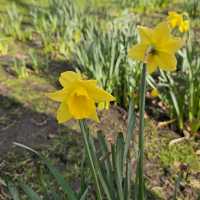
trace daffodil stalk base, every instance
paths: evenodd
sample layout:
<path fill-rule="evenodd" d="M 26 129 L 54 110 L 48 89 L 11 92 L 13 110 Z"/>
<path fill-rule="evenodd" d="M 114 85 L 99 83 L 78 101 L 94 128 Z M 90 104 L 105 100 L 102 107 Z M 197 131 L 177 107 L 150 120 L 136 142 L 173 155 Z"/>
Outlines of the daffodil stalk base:
<path fill-rule="evenodd" d="M 92 173 L 95 183 L 97 195 L 97 200 L 103 200 L 102 194 L 101 192 L 100 185 L 97 172 L 97 167 L 95 166 L 94 151 L 93 153 L 92 148 L 90 144 L 90 137 L 91 137 L 89 133 L 89 130 L 86 124 L 85 120 L 80 120 L 79 122 L 82 135 L 83 135 L 84 144 L 86 155 L 88 158 L 90 164 L 90 168 L 92 172 Z"/>

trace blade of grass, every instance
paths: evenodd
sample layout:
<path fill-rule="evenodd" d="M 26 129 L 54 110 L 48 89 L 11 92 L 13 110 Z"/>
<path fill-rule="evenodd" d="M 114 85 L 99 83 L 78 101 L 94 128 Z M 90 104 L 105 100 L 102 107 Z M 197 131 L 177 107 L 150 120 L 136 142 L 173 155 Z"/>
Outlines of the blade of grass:
<path fill-rule="evenodd" d="M 106 178 L 109 188 L 110 192 L 111 190 L 112 199 L 114 199 L 114 195 L 115 191 L 114 189 L 112 167 L 110 159 L 110 153 L 111 153 L 108 148 L 105 138 L 101 132 L 98 132 L 98 140 L 100 144 L 101 154 L 102 152 L 102 163 L 103 161 L 105 165 L 106 176 L 105 174 Z"/>
<path fill-rule="evenodd" d="M 123 161 L 124 145 L 124 138 L 122 133 L 119 133 L 118 138 L 117 136 L 116 152 L 116 164 L 117 180 L 117 185 L 119 194 L 119 198 L 120 200 L 124 200 L 123 190 L 122 186 L 123 176 Z"/>
<path fill-rule="evenodd" d="M 12 182 L 8 181 L 7 184 L 9 192 L 13 200 L 20 200 L 18 191 L 16 187 Z"/>
<path fill-rule="evenodd" d="M 72 190 L 67 181 L 65 181 L 64 177 L 60 174 L 58 170 L 50 164 L 51 163 L 36 151 L 31 148 L 19 143 L 13 143 L 17 146 L 27 150 L 31 152 L 32 153 L 33 153 L 39 157 L 37 158 L 40 158 L 42 162 L 46 165 L 50 172 L 56 180 L 57 182 L 60 186 L 64 192 L 68 197 L 71 200 L 77 200 L 76 193 Z"/>
<path fill-rule="evenodd" d="M 128 120 L 128 129 L 127 136 L 125 140 L 125 146 L 124 150 L 123 163 L 126 164 L 127 157 L 128 151 L 132 137 L 133 137 L 133 131 L 135 127 L 135 122 L 136 122 L 135 118 L 136 119 L 134 110 L 133 109 L 133 104 L 131 100 L 129 105 Z"/>
<path fill-rule="evenodd" d="M 42 157 L 41 158 L 42 160 L 49 170 L 52 175 L 53 175 L 57 182 L 60 186 L 64 192 L 68 197 L 71 200 L 77 200 L 76 194 L 71 188 L 64 178 L 55 167 L 52 166 L 50 162 Z"/>
<path fill-rule="evenodd" d="M 30 199 L 31 200 L 42 200 L 42 198 L 39 198 L 41 197 L 28 186 L 24 184 L 21 183 L 20 186 L 22 189 Z"/>
<path fill-rule="evenodd" d="M 87 198 L 87 194 L 89 189 L 88 186 L 85 191 L 82 195 L 80 199 L 81 200 L 85 200 Z"/>
<path fill-rule="evenodd" d="M 112 192 L 109 189 L 108 184 L 106 180 L 106 178 L 103 171 L 100 166 L 99 160 L 97 159 L 96 154 L 94 142 L 92 138 L 93 137 L 89 137 L 89 143 L 92 150 L 92 154 L 94 161 L 99 177 L 100 182 L 103 188 L 105 193 L 108 200 L 113 200 L 111 196 L 113 195 L 109 194 Z"/>

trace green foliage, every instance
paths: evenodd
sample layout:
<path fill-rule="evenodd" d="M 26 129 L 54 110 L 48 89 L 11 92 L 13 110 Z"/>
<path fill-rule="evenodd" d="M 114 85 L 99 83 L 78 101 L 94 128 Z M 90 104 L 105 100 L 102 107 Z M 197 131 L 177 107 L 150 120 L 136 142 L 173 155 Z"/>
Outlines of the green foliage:
<path fill-rule="evenodd" d="M 74 35 L 79 29 L 78 18 L 79 20 L 79 12 L 76 8 L 74 2 L 70 0 L 64 1 L 66 0 L 50 0 L 48 8 L 39 9 L 37 8 L 32 11 L 32 16 L 34 27 L 37 32 L 41 38 L 43 46 L 44 52 L 47 54 L 56 55 L 69 59 L 73 50 L 76 44 L 75 43 L 80 41 L 74 41 Z"/>
<path fill-rule="evenodd" d="M 160 157 L 161 161 L 165 167 L 169 167 L 168 166 L 172 167 L 175 165 L 173 164 L 180 163 L 187 164 L 191 170 L 199 171 L 200 170 L 200 166 L 198 157 L 195 152 L 191 143 L 189 142 L 183 142 L 185 143 L 177 144 L 176 144 L 172 146 L 167 146 L 167 147 L 162 149 L 160 153 Z"/>
<path fill-rule="evenodd" d="M 89 130 L 84 121 L 79 123 L 84 137 L 86 155 L 83 160 L 81 175 L 85 174 L 85 171 L 88 163 L 91 168 L 91 170 L 95 178 L 94 183 L 98 186 L 99 192 L 99 199 L 103 199 L 105 195 L 109 200 L 120 199 L 127 200 L 131 198 L 132 191 L 131 188 L 131 164 L 130 151 L 131 140 L 133 136 L 133 130 L 135 127 L 135 115 L 131 104 L 128 121 L 128 132 L 126 136 L 119 132 L 116 143 L 109 144 L 101 132 L 98 133 L 99 148 L 94 144 L 94 140 L 89 134 Z M 38 179 L 43 186 L 40 191 L 34 191 L 34 185 L 23 183 L 19 177 L 14 181 L 9 177 L 5 177 L 6 183 L 11 196 L 15 200 L 21 199 L 26 197 L 31 200 L 49 199 L 49 196 L 53 196 L 53 199 L 60 199 L 81 200 L 88 199 L 88 190 L 90 182 L 85 182 L 87 177 L 81 176 L 80 192 L 74 192 L 64 177 L 51 163 L 47 158 L 34 150 L 24 145 L 17 143 L 14 144 L 32 153 L 35 159 L 39 160 L 41 164 L 45 166 L 47 170 L 40 170 L 39 171 Z M 51 176 L 51 177 L 46 178 L 47 171 Z M 49 181 L 53 182 L 53 190 L 49 182 Z"/>
<path fill-rule="evenodd" d="M 187 1 L 185 0 L 184 5 L 184 6 L 186 9 L 186 10 L 192 18 L 196 18 L 199 17 L 200 7 L 200 2 L 197 0 L 187 0 Z"/>
<path fill-rule="evenodd" d="M 32 70 L 37 74 L 41 74 L 39 73 L 46 71 L 44 70 L 48 69 L 49 65 L 49 56 L 47 55 L 41 55 L 34 49 L 30 49 L 28 53 L 29 59 L 29 60 L 30 63 L 27 64 L 31 65 Z"/>
<path fill-rule="evenodd" d="M 167 0 L 139 0 L 131 1 L 127 0 L 127 3 L 128 2 L 131 7 L 132 5 L 133 10 L 140 13 L 149 12 L 155 12 L 155 11 L 160 9 L 160 8 L 168 6 L 171 1 Z M 125 3 L 126 1 L 126 0 L 124 1 Z"/>
<path fill-rule="evenodd" d="M 109 22 L 105 24 L 103 21 L 93 20 L 86 18 L 84 22 L 83 29 L 82 31 L 84 40 L 77 47 L 75 52 L 76 60 L 80 66 L 80 70 L 88 76 L 88 77 L 95 78 L 102 87 L 117 97 L 117 102 L 121 105 L 127 108 L 128 106 L 128 100 L 132 95 L 131 91 L 135 91 L 138 86 L 137 83 L 139 71 L 139 65 L 132 61 L 128 60 L 127 52 L 131 42 L 136 40 L 135 24 L 131 22 L 128 18 L 117 19 Z"/>
<path fill-rule="evenodd" d="M 17 7 L 15 3 L 12 4 L 12 5 L 7 8 L 7 12 L 6 14 L 1 16 L 1 25 L 6 35 L 11 36 L 15 39 L 18 40 L 24 41 L 24 34 L 22 28 L 23 19 L 23 15 L 19 12 Z"/>
<path fill-rule="evenodd" d="M 79 200 L 77 199 L 84 200 L 85 200 L 88 189 L 89 188 L 85 188 L 84 192 L 82 193 L 77 194 L 73 191 L 71 187 L 60 172 L 52 165 L 50 161 L 48 161 L 45 157 L 34 150 L 24 145 L 17 143 L 15 143 L 16 145 L 29 151 L 40 160 L 43 164 L 47 168 L 49 173 L 55 180 L 55 181 L 62 190 L 62 192 L 58 193 L 57 194 L 56 187 L 53 187 L 55 191 L 51 191 L 51 195 L 55 198 L 62 199 Z M 45 193 L 41 194 L 39 194 L 36 192 L 29 186 L 21 182 L 20 179 L 16 180 L 16 183 L 11 182 L 8 177 L 5 178 L 6 180 L 9 191 L 13 199 L 16 200 L 20 198 L 18 197 L 22 198 L 22 196 L 21 192 L 19 192 L 20 187 L 26 195 L 28 199 L 33 200 L 38 200 L 43 199 L 42 196 L 48 198 L 49 194 L 50 184 L 46 183 L 45 182 L 45 178 L 43 173 L 42 175 L 42 180 L 46 186 L 45 190 L 46 194 Z"/>
<path fill-rule="evenodd" d="M 19 10 L 16 4 L 12 4 L 0 18 L 0 26 L 3 34 L 19 41 L 32 43 L 28 45 L 39 44 L 36 49 L 27 51 L 33 71 L 38 74 L 47 68 L 51 59 L 71 60 L 78 65 L 79 69 L 90 78 L 96 79 L 101 86 L 115 96 L 119 105 L 127 108 L 129 100 L 133 96 L 134 106 L 138 106 L 138 97 L 140 73 L 140 65 L 137 63 L 128 59 L 127 53 L 128 49 L 136 40 L 136 29 L 137 19 L 129 13 L 154 11 L 169 5 L 172 1 L 166 0 L 137 1 L 127 0 L 104 1 L 98 0 L 49 0 L 47 7 L 37 6 L 31 8 L 31 16 L 28 12 L 29 21 L 29 26 L 25 24 L 24 16 Z M 42 187 L 37 192 L 32 184 L 28 186 L 18 181 L 16 185 L 9 181 L 7 183 L 8 189 L 13 199 L 18 200 L 20 195 L 22 200 L 25 194 L 30 199 L 49 199 L 49 195 L 53 199 L 87 199 L 92 178 L 88 176 L 86 181 L 84 177 L 85 164 L 90 164 L 91 170 L 94 178 L 92 182 L 96 185 L 99 200 L 105 198 L 112 200 L 115 199 L 126 200 L 132 197 L 132 193 L 133 183 L 131 179 L 131 168 L 129 147 L 133 132 L 135 120 L 134 116 L 129 113 L 129 127 L 127 135 L 119 134 L 115 144 L 109 144 L 100 132 L 98 135 L 98 146 L 93 144 L 97 141 L 89 136 L 88 130 L 84 123 L 81 124 L 88 152 L 90 152 L 82 163 L 82 177 L 80 185 L 80 190 L 78 193 L 74 192 L 61 174 L 46 158 L 39 156 L 39 159 L 48 170 L 48 172 L 53 178 L 53 183 L 58 183 L 54 191 L 50 192 L 51 188 L 47 186 L 50 180 L 43 171 L 39 169 L 38 178 Z M 159 79 L 155 74 L 155 79 L 149 75 L 149 83 L 160 91 L 160 97 L 162 102 L 166 105 L 169 118 L 175 119 L 180 130 L 184 129 L 186 124 L 190 126 L 191 132 L 196 133 L 200 127 L 200 70 L 199 47 L 193 43 L 188 42 L 182 52 L 179 52 L 178 72 L 172 73 L 166 73 L 161 70 Z M 198 159 L 193 149 L 192 144 L 187 143 L 162 149 L 159 156 L 164 166 L 173 165 L 175 161 L 189 164 L 194 169 L 199 169 Z M 27 60 L 23 59 L 15 59 L 11 68 L 15 73 L 17 77 L 23 79 L 28 78 L 29 74 L 27 67 Z M 184 5 L 191 17 L 196 18 L 199 16 L 199 1 L 186 1 Z M 0 54 L 5 55 L 8 53 L 9 41 L 8 37 L 2 36 L 0 40 Z M 29 90 L 29 94 L 25 98 L 37 99 Z M 21 88 L 18 89 L 20 99 L 24 98 L 23 92 Z M 33 104 L 38 110 L 41 111 L 40 106 Z M 12 86 L 16 87 L 16 83 L 12 82 Z M 121 8 L 127 8 L 123 12 Z M 116 11 L 115 15 L 111 12 Z"/>
<path fill-rule="evenodd" d="M 2 56 L 3 55 L 7 55 L 8 53 L 9 46 L 10 40 L 10 39 L 4 36 L 0 36 L 0 55 Z"/>
<path fill-rule="evenodd" d="M 12 68 L 18 78 L 27 78 L 29 76 L 28 71 L 26 67 L 26 63 L 25 60 L 23 60 L 15 59 L 13 64 Z"/>
<path fill-rule="evenodd" d="M 133 110 L 132 102 L 131 101 L 129 109 L 128 128 L 128 132 L 126 136 L 123 135 L 123 133 L 119 133 L 115 142 L 109 144 L 100 131 L 98 135 L 99 148 L 96 147 L 93 139 L 90 134 L 89 130 L 85 122 L 86 121 L 80 121 L 80 126 L 82 134 L 84 139 L 85 149 L 89 164 L 93 177 L 93 182 L 95 183 L 97 195 L 97 199 L 101 200 L 105 198 L 109 200 L 128 200 L 132 198 L 133 179 L 131 181 L 131 166 L 130 147 L 134 132 L 135 124 L 135 114 Z"/>

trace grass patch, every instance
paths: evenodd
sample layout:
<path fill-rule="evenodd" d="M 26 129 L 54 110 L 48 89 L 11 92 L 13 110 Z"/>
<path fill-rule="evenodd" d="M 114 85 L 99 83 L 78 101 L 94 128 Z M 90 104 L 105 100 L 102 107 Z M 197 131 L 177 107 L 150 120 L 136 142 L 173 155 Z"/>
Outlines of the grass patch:
<path fill-rule="evenodd" d="M 160 153 L 160 159 L 164 167 L 170 166 L 172 167 L 177 163 L 181 163 L 185 164 L 189 166 L 191 170 L 198 171 L 200 171 L 200 164 L 199 159 L 194 149 L 195 147 L 194 142 L 190 141 L 187 141 L 177 144 L 174 145 L 170 147 L 171 146 L 164 146 L 166 147 L 162 149 Z"/>

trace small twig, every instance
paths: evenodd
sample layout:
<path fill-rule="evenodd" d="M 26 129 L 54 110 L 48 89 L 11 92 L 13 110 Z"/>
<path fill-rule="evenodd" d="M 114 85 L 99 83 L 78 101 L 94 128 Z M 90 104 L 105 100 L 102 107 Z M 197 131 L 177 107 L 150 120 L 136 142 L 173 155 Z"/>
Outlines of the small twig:
<path fill-rule="evenodd" d="M 184 132 L 184 137 L 183 137 L 176 139 L 172 139 L 174 140 L 170 141 L 169 146 L 171 146 L 175 144 L 179 143 L 183 141 L 188 140 L 190 139 L 190 135 L 188 131 L 184 131 L 183 134 Z"/>

